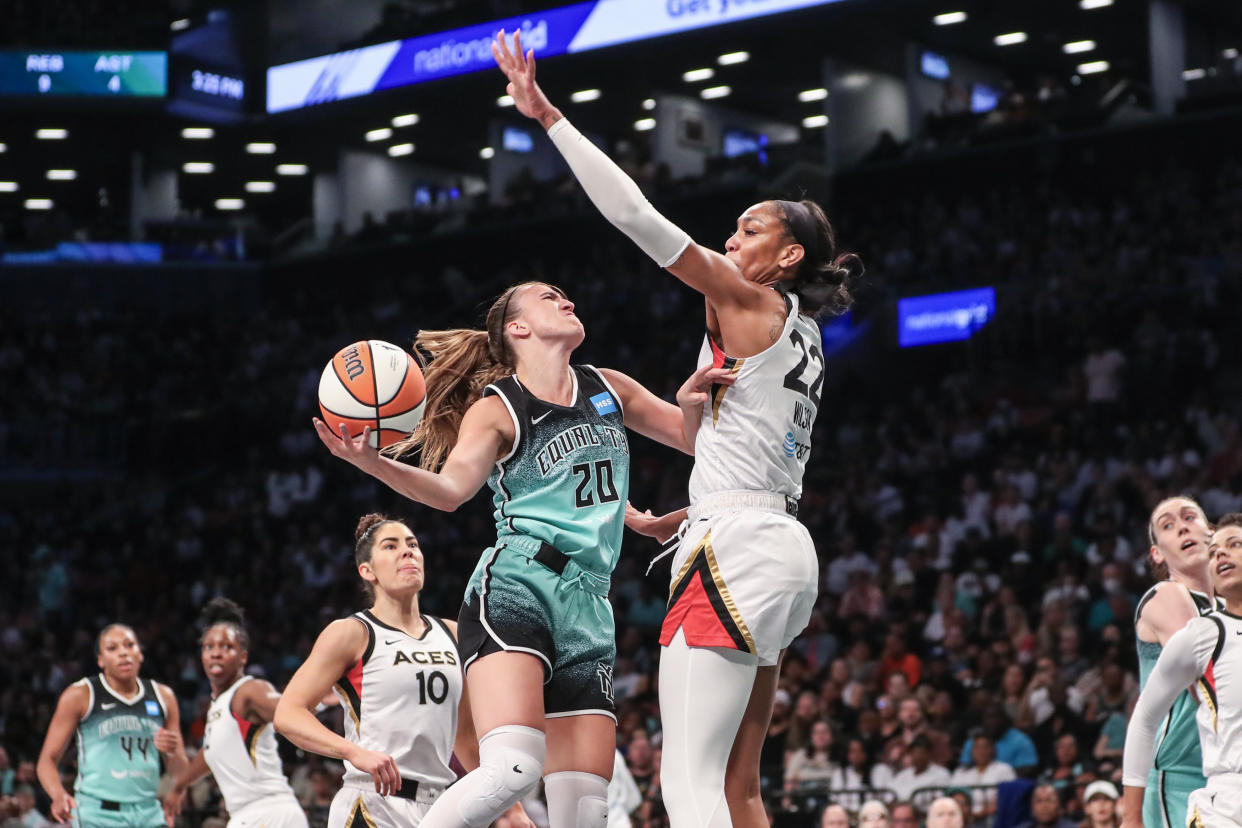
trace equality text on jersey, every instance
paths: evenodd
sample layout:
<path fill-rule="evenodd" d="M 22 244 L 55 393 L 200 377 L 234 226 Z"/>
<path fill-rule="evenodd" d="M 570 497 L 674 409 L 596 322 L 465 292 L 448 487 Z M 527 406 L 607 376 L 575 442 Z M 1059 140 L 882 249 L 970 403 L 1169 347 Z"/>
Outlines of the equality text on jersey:
<path fill-rule="evenodd" d="M 541 475 L 546 477 L 558 463 L 579 450 L 590 447 L 600 447 L 615 448 L 629 453 L 627 438 L 623 431 L 608 426 L 597 424 L 579 424 L 566 429 L 549 440 L 536 456 Z"/>

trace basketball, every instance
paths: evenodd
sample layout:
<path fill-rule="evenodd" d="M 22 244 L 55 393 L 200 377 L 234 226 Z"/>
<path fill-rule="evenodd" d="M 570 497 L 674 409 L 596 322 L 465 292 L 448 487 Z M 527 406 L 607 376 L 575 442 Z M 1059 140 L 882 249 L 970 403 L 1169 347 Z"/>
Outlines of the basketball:
<path fill-rule="evenodd" d="M 340 349 L 324 368 L 319 385 L 318 398 L 323 419 L 332 430 L 339 433 L 341 423 L 347 424 L 351 438 L 359 436 L 365 427 L 371 427 L 370 444 L 376 448 L 384 448 L 404 438 L 416 428 L 423 413 L 426 397 L 425 381 L 420 366 L 412 355 L 400 347 L 379 340 L 362 340 Z"/>

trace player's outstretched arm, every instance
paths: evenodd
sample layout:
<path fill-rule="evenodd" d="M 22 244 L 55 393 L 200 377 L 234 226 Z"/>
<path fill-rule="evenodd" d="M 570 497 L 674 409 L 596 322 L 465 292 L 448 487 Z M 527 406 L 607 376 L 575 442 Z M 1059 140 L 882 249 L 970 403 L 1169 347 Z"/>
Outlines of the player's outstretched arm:
<path fill-rule="evenodd" d="M 463 416 L 456 443 L 439 472 L 433 472 L 387 458 L 369 444 L 370 429 L 366 428 L 358 438 L 350 439 L 343 423 L 339 437 L 319 418 L 313 418 L 314 426 L 321 440 L 333 454 L 371 475 L 406 497 L 436 509 L 451 512 L 474 496 L 486 481 L 503 446 L 511 445 L 514 435 L 514 426 L 502 402 L 498 398 L 489 397 L 476 401 Z"/>
<path fill-rule="evenodd" d="M 185 769 L 175 777 L 174 784 L 165 798 L 163 804 L 167 824 L 171 826 L 182 809 L 185 795 L 190 785 L 209 774 L 210 770 L 206 762 L 205 751 L 200 749 L 188 763 Z"/>
<path fill-rule="evenodd" d="M 624 233 L 658 264 L 688 285 L 706 296 L 719 308 L 759 308 L 766 298 L 765 289 L 743 278 L 739 269 L 723 255 L 693 243 L 689 235 L 658 212 L 647 200 L 636 183 L 593 143 L 580 134 L 548 99 L 537 83 L 533 50 L 524 52 L 519 32 L 514 34 L 512 46 L 502 30 L 491 46 L 499 67 L 508 79 L 507 91 L 519 111 L 542 125 L 592 202 L 606 219 Z"/>
<path fill-rule="evenodd" d="M 1161 722 L 1180 693 L 1195 682 L 1207 667 L 1217 640 L 1218 622 L 1208 618 L 1195 618 L 1168 640 L 1136 704 L 1127 728 L 1123 759 L 1124 811 L 1126 828 L 1141 826 L 1142 803 L 1148 775 L 1153 768 L 1156 742 Z"/>
<path fill-rule="evenodd" d="M 52 801 L 50 812 L 55 821 L 63 823 L 69 821 L 76 806 L 75 799 L 63 788 L 58 767 L 61 758 L 81 719 L 87 714 L 90 701 L 90 690 L 84 683 L 75 683 L 62 692 L 48 729 L 37 761 L 36 772 L 39 782 Z"/>
<path fill-rule="evenodd" d="M 394 759 L 389 755 L 366 750 L 335 733 L 316 718 L 313 712 L 323 696 L 330 690 L 337 678 L 344 675 L 363 655 L 367 642 L 367 634 L 359 620 L 343 619 L 332 623 L 321 633 L 308 657 L 290 680 L 275 709 L 274 722 L 277 731 L 301 748 L 327 757 L 345 759 L 359 769 L 371 775 L 377 794 L 386 795 L 401 788 L 401 779 Z"/>
<path fill-rule="evenodd" d="M 626 426 L 642 435 L 693 456 L 695 439 L 701 417 L 701 406 L 706 401 L 711 387 L 716 384 L 732 385 L 736 378 L 729 369 L 717 368 L 709 365 L 695 371 L 678 392 L 679 407 L 665 402 L 628 375 L 612 369 L 600 369 L 602 374 L 620 397 Z"/>

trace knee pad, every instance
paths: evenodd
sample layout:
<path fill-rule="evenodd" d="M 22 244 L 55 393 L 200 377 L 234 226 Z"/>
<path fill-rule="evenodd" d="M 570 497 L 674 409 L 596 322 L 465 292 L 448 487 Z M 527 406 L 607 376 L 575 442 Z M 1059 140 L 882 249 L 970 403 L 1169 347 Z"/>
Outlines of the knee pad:
<path fill-rule="evenodd" d="M 606 828 L 608 817 L 607 799 L 608 781 L 599 776 L 584 772 L 559 772 L 548 775 L 545 779 L 545 795 L 548 805 L 550 828 Z"/>
<path fill-rule="evenodd" d="M 540 780 L 546 753 L 546 738 L 543 732 L 525 726 L 507 725 L 490 730 L 479 743 L 480 767 L 457 784 L 467 787 L 458 803 L 458 812 L 463 821 L 472 828 L 484 828 L 511 806 L 534 791 Z"/>

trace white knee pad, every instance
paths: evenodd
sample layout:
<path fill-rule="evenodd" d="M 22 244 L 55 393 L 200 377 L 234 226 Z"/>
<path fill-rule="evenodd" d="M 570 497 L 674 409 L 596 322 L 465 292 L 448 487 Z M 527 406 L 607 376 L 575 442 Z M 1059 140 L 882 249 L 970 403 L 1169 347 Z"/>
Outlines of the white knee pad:
<path fill-rule="evenodd" d="M 546 738 L 544 732 L 524 726 L 508 725 L 492 729 L 479 743 L 480 767 L 453 786 L 462 788 L 457 804 L 459 817 L 471 828 L 484 828 L 515 803 L 533 792 L 539 783 L 546 754 Z"/>
<path fill-rule="evenodd" d="M 546 797 L 548 805 L 550 828 L 606 828 L 608 817 L 607 793 L 608 781 L 592 773 L 571 771 L 549 774 L 544 780 Z"/>

